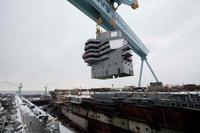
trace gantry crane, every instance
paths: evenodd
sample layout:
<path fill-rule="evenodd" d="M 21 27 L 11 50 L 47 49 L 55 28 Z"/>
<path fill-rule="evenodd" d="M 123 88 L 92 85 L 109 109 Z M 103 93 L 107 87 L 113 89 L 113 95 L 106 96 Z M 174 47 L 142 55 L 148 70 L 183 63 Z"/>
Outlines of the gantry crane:
<path fill-rule="evenodd" d="M 146 63 L 157 83 L 158 82 L 159 82 L 157 77 L 154 72 L 147 60 L 147 56 L 149 52 L 147 48 L 137 36 L 120 16 L 116 11 L 118 7 L 122 4 L 124 4 L 130 6 L 134 9 L 138 8 L 139 7 L 138 2 L 137 0 L 66 0 L 68 1 L 77 8 L 89 17 L 99 25 L 108 31 L 117 30 L 121 30 L 124 37 L 125 37 L 133 51 L 141 58 L 141 65 L 139 79 L 138 85 L 139 87 L 141 86 L 141 82 L 144 62 Z M 99 34 L 99 29 L 97 29 L 97 34 Z"/>
<path fill-rule="evenodd" d="M 18 83 L 20 84 L 18 85 L 9 81 L 2 81 L 2 82 L 15 87 L 18 87 L 18 91 L 17 92 L 20 97 L 22 96 L 22 87 L 23 89 L 22 83 Z"/>
<path fill-rule="evenodd" d="M 47 84 L 45 85 L 44 88 L 45 89 L 44 94 L 46 96 L 48 96 L 47 92 L 48 94 L 48 88 L 51 87 L 52 87 L 58 84 L 59 83 L 55 83 L 53 84 L 49 84 L 51 85 Z"/>

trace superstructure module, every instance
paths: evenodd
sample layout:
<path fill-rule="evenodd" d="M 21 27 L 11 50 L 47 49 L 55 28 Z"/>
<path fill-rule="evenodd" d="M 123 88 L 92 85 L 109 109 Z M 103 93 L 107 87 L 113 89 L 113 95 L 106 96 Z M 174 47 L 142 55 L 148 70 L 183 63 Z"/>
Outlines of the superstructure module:
<path fill-rule="evenodd" d="M 130 51 L 131 47 L 127 44 L 127 40 L 124 39 L 120 30 L 116 31 L 106 32 L 104 32 L 99 35 L 96 39 L 89 39 L 85 44 L 85 53 L 83 54 L 83 58 L 88 65 L 92 67 L 92 78 L 101 79 L 106 79 L 116 77 L 133 76 L 133 74 L 132 55 Z"/>

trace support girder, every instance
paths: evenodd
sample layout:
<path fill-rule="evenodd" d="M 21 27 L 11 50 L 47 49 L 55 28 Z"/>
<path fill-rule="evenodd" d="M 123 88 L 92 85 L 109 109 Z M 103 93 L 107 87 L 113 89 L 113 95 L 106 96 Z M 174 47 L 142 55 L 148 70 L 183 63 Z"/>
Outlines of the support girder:
<path fill-rule="evenodd" d="M 102 23 L 102 27 L 107 30 L 109 31 L 116 30 L 121 30 L 124 36 L 127 40 L 133 51 L 139 56 L 143 58 L 146 57 L 149 52 L 149 51 L 146 47 L 131 29 L 120 16 L 112 7 L 108 2 L 107 0 L 67 0 L 89 17 L 96 22 L 99 17 L 101 17 L 103 21 Z"/>

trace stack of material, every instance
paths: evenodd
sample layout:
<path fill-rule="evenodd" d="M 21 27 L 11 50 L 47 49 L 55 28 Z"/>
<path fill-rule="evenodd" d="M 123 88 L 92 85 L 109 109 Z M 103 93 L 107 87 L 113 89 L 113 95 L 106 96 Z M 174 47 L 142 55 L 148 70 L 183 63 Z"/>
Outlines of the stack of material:
<path fill-rule="evenodd" d="M 105 32 L 103 33 L 95 39 L 89 39 L 85 44 L 85 53 L 83 54 L 83 58 L 86 63 L 92 68 L 92 78 L 99 79 L 107 79 L 117 77 L 133 76 L 133 74 L 132 55 L 130 51 L 131 50 L 127 42 L 123 37 L 121 31 L 117 30 L 118 31 Z"/>

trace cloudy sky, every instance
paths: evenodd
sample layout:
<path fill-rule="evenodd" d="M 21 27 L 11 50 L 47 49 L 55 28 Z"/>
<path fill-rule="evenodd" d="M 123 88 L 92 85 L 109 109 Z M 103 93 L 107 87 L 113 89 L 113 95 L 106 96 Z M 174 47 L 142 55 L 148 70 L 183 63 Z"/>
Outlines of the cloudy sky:
<path fill-rule="evenodd" d="M 16 84 L 23 81 L 24 89 L 30 90 L 33 89 L 37 90 L 42 89 L 47 84 L 51 85 L 50 89 L 59 88 L 66 88 L 81 87 L 85 88 L 96 87 L 110 87 L 113 83 L 115 88 L 127 85 L 137 85 L 139 75 L 140 59 L 136 54 L 133 58 L 134 62 L 134 68 L 135 76 L 127 78 L 114 79 L 110 80 L 99 80 L 91 79 L 90 69 L 81 58 L 86 40 L 95 36 L 95 23 L 65 0 L 0 0 L 0 90 L 15 89 L 15 87 L 4 82 L 7 81 Z M 159 79 L 165 84 L 178 84 L 195 83 L 200 84 L 200 7 L 200 0 L 140 0 L 140 8 L 134 11 L 129 7 L 124 5 L 120 7 L 118 11 L 134 31 L 149 49 L 150 53 L 148 59 Z M 145 86 L 154 80 L 146 65 L 145 64 L 142 84 Z"/>

